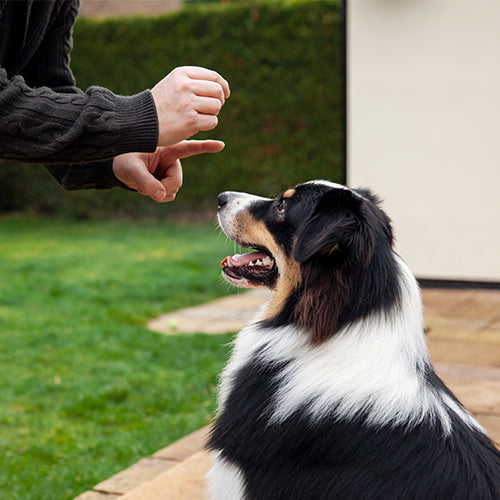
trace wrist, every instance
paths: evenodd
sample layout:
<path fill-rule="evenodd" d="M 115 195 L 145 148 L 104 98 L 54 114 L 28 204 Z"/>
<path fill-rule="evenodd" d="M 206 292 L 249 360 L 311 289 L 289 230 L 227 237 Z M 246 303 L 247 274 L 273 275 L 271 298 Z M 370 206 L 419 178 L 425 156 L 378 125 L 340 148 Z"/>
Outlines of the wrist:
<path fill-rule="evenodd" d="M 154 152 L 157 146 L 158 140 L 158 118 L 155 103 L 151 91 L 147 90 L 133 96 L 117 96 L 116 113 L 118 122 L 120 129 L 120 135 L 116 145 L 117 155 L 133 152 Z"/>

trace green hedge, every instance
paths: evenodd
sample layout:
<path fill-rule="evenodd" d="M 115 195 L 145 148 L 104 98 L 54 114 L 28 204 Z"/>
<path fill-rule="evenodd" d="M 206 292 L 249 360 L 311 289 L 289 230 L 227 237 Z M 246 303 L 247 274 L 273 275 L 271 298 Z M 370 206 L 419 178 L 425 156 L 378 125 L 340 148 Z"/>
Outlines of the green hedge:
<path fill-rule="evenodd" d="M 264 195 L 274 195 L 290 185 L 314 178 L 342 179 L 343 150 L 342 51 L 341 4 L 332 0 L 303 0 L 245 4 L 239 3 L 224 5 L 208 4 L 185 8 L 177 13 L 155 17 L 136 17 L 121 19 L 79 19 L 75 27 L 72 66 L 79 86 L 102 85 L 120 94 L 132 94 L 152 86 L 177 65 L 198 65 L 217 70 L 230 82 L 232 94 L 220 114 L 219 126 L 212 132 L 197 135 L 225 140 L 226 150 L 216 155 L 206 155 L 184 160 L 184 185 L 175 203 L 160 206 L 141 196 L 117 189 L 108 194 L 94 191 L 71 193 L 61 190 L 42 167 L 4 163 L 0 169 L 0 211 L 28 209 L 44 213 L 61 213 L 78 217 L 102 216 L 106 214 L 166 216 L 189 212 L 202 213 L 214 207 L 217 193 L 224 190 L 243 190 Z"/>

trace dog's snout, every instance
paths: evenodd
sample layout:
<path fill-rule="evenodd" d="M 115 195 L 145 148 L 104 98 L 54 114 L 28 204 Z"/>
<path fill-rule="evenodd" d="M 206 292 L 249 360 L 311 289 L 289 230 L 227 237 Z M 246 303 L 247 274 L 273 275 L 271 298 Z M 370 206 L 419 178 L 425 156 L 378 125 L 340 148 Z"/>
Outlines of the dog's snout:
<path fill-rule="evenodd" d="M 217 202 L 218 200 L 218 210 L 222 209 L 228 202 L 229 198 L 229 196 L 228 192 L 224 192 L 218 195 L 218 197 Z"/>
<path fill-rule="evenodd" d="M 260 201 L 269 201 L 265 198 L 259 197 L 245 193 L 233 191 L 226 191 L 218 194 L 218 211 L 224 209 L 229 212 L 229 206 L 233 212 L 247 208 L 254 203 Z"/>

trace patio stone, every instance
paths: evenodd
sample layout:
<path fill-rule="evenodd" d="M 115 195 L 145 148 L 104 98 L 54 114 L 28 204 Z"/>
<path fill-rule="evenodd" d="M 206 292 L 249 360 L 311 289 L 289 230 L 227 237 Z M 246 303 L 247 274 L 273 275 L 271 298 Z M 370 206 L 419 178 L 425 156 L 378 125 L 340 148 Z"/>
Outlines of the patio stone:
<path fill-rule="evenodd" d="M 135 464 L 100 483 L 95 486 L 94 490 L 111 494 L 122 495 L 140 485 L 145 481 L 152 479 L 160 473 L 176 465 L 179 462 L 171 460 L 164 460 L 153 457 L 148 457 L 141 460 Z"/>
<path fill-rule="evenodd" d="M 258 309 L 270 296 L 270 292 L 266 289 L 254 289 L 249 292 L 241 293 L 222 298 L 201 306 L 188 308 L 164 315 L 149 322 L 148 327 L 153 330 L 165 334 L 196 333 L 217 334 L 235 332 L 240 330 L 254 318 Z"/>
<path fill-rule="evenodd" d="M 210 467 L 210 460 L 208 454 L 202 451 L 200 451 L 187 458 L 171 469 L 159 475 L 121 497 L 121 500 L 199 500 L 205 498 L 206 486 L 204 478 Z"/>
<path fill-rule="evenodd" d="M 461 366 L 445 364 L 436 364 L 435 369 L 438 374 L 459 398 L 464 406 L 473 413 L 480 414 L 496 415 L 500 418 L 500 369 L 471 366 Z"/>
<path fill-rule="evenodd" d="M 203 447 L 208 437 L 210 426 L 206 426 L 194 432 L 172 444 L 156 452 L 153 457 L 165 460 L 169 460 L 179 462 L 192 455 Z"/>

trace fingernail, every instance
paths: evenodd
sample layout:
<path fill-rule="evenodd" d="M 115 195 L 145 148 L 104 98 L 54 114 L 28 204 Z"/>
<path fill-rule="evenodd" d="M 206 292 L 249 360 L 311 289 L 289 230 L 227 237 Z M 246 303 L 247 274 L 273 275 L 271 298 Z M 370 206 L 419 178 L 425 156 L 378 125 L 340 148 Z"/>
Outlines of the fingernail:
<path fill-rule="evenodd" d="M 160 201 L 164 199 L 166 195 L 165 191 L 161 190 L 159 190 L 155 192 L 153 196 L 155 200 Z"/>

